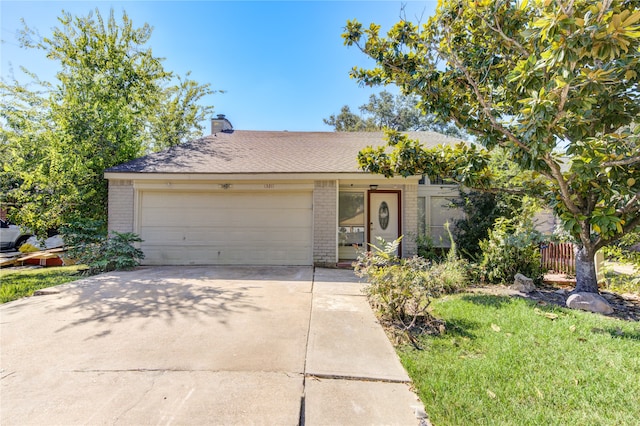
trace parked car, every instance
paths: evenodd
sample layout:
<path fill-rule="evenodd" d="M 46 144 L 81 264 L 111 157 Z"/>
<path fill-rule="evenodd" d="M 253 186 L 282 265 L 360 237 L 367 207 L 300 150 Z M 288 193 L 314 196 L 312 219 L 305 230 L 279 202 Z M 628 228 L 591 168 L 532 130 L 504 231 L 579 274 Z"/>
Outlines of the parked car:
<path fill-rule="evenodd" d="M 20 226 L 12 224 L 4 220 L 0 219 L 0 250 L 6 251 L 7 250 L 18 250 L 22 244 L 24 244 L 31 235 L 29 232 L 25 232 Z"/>

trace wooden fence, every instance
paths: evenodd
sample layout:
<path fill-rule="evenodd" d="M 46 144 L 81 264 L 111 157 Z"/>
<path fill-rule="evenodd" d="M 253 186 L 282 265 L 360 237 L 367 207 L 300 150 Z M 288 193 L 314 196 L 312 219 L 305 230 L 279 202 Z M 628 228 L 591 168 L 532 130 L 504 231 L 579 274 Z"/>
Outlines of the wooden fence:
<path fill-rule="evenodd" d="M 541 261 L 543 268 L 556 273 L 575 274 L 575 258 L 574 247 L 572 243 L 554 243 L 545 243 L 541 248 Z"/>

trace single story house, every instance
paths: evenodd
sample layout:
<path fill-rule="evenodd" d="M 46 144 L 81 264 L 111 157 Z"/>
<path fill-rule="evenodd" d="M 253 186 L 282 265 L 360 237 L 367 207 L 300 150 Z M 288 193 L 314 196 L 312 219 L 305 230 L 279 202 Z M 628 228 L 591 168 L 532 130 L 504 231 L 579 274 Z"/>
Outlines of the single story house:
<path fill-rule="evenodd" d="M 233 130 L 230 122 L 221 115 L 212 120 L 212 133 L 202 138 L 110 168 L 104 173 L 109 182 L 108 218 L 110 231 L 138 233 L 143 240 L 141 248 L 145 254 L 144 265 L 314 265 L 333 266 L 356 258 L 356 247 L 365 248 L 379 236 L 390 242 L 402 234 L 401 256 L 412 256 L 417 250 L 415 235 L 429 233 L 437 245 L 449 245 L 442 225 L 460 216 L 460 212 L 449 207 L 449 200 L 458 195 L 457 186 L 440 182 L 432 182 L 419 176 L 386 178 L 361 171 L 357 163 L 357 152 L 369 145 L 378 146 L 385 143 L 383 132 L 306 132 Z M 410 132 L 409 136 L 429 146 L 460 141 L 434 132 Z"/>

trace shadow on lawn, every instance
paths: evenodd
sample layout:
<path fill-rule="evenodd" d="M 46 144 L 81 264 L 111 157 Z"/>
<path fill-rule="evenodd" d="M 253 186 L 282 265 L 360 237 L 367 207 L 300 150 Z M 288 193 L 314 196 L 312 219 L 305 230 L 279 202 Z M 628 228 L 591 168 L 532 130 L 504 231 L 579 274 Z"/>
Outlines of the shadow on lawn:
<path fill-rule="evenodd" d="M 466 319 L 456 318 L 451 318 L 445 321 L 446 333 L 440 335 L 439 337 L 463 337 L 471 339 L 477 338 L 476 334 L 473 331 L 480 328 L 480 323 L 475 321 L 471 321 Z"/>
<path fill-rule="evenodd" d="M 502 296 L 486 294 L 465 294 L 461 299 L 468 302 L 478 305 L 497 308 L 501 308 L 514 302 L 510 296 Z"/>
<path fill-rule="evenodd" d="M 624 331 L 619 328 L 609 327 L 605 329 L 592 329 L 592 333 L 606 333 L 611 335 L 611 337 L 618 339 L 624 339 L 638 341 L 636 342 L 640 343 L 640 329 L 633 331 Z"/>
<path fill-rule="evenodd" d="M 558 309 L 565 307 L 554 300 L 541 300 L 531 296 L 515 295 L 510 296 L 489 294 L 476 293 L 474 294 L 463 295 L 462 300 L 478 305 L 497 308 L 501 308 L 514 303 L 519 300 L 524 300 L 531 308 L 535 308 L 547 312 L 558 312 Z"/>

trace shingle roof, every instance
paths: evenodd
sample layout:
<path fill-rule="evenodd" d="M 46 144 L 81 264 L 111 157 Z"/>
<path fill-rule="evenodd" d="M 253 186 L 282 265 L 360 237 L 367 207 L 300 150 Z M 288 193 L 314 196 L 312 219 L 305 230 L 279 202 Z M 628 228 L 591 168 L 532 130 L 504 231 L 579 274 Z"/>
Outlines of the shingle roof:
<path fill-rule="evenodd" d="M 277 131 L 235 131 L 231 133 L 220 133 L 208 136 L 110 168 L 106 172 L 139 173 L 217 173 L 223 174 L 234 173 L 353 173 L 362 172 L 357 166 L 357 154 L 363 148 L 370 145 L 379 146 L 385 143 L 384 132 L 299 132 Z M 455 143 L 459 140 L 434 132 L 407 132 L 410 138 L 419 140 L 426 146 Z"/>

